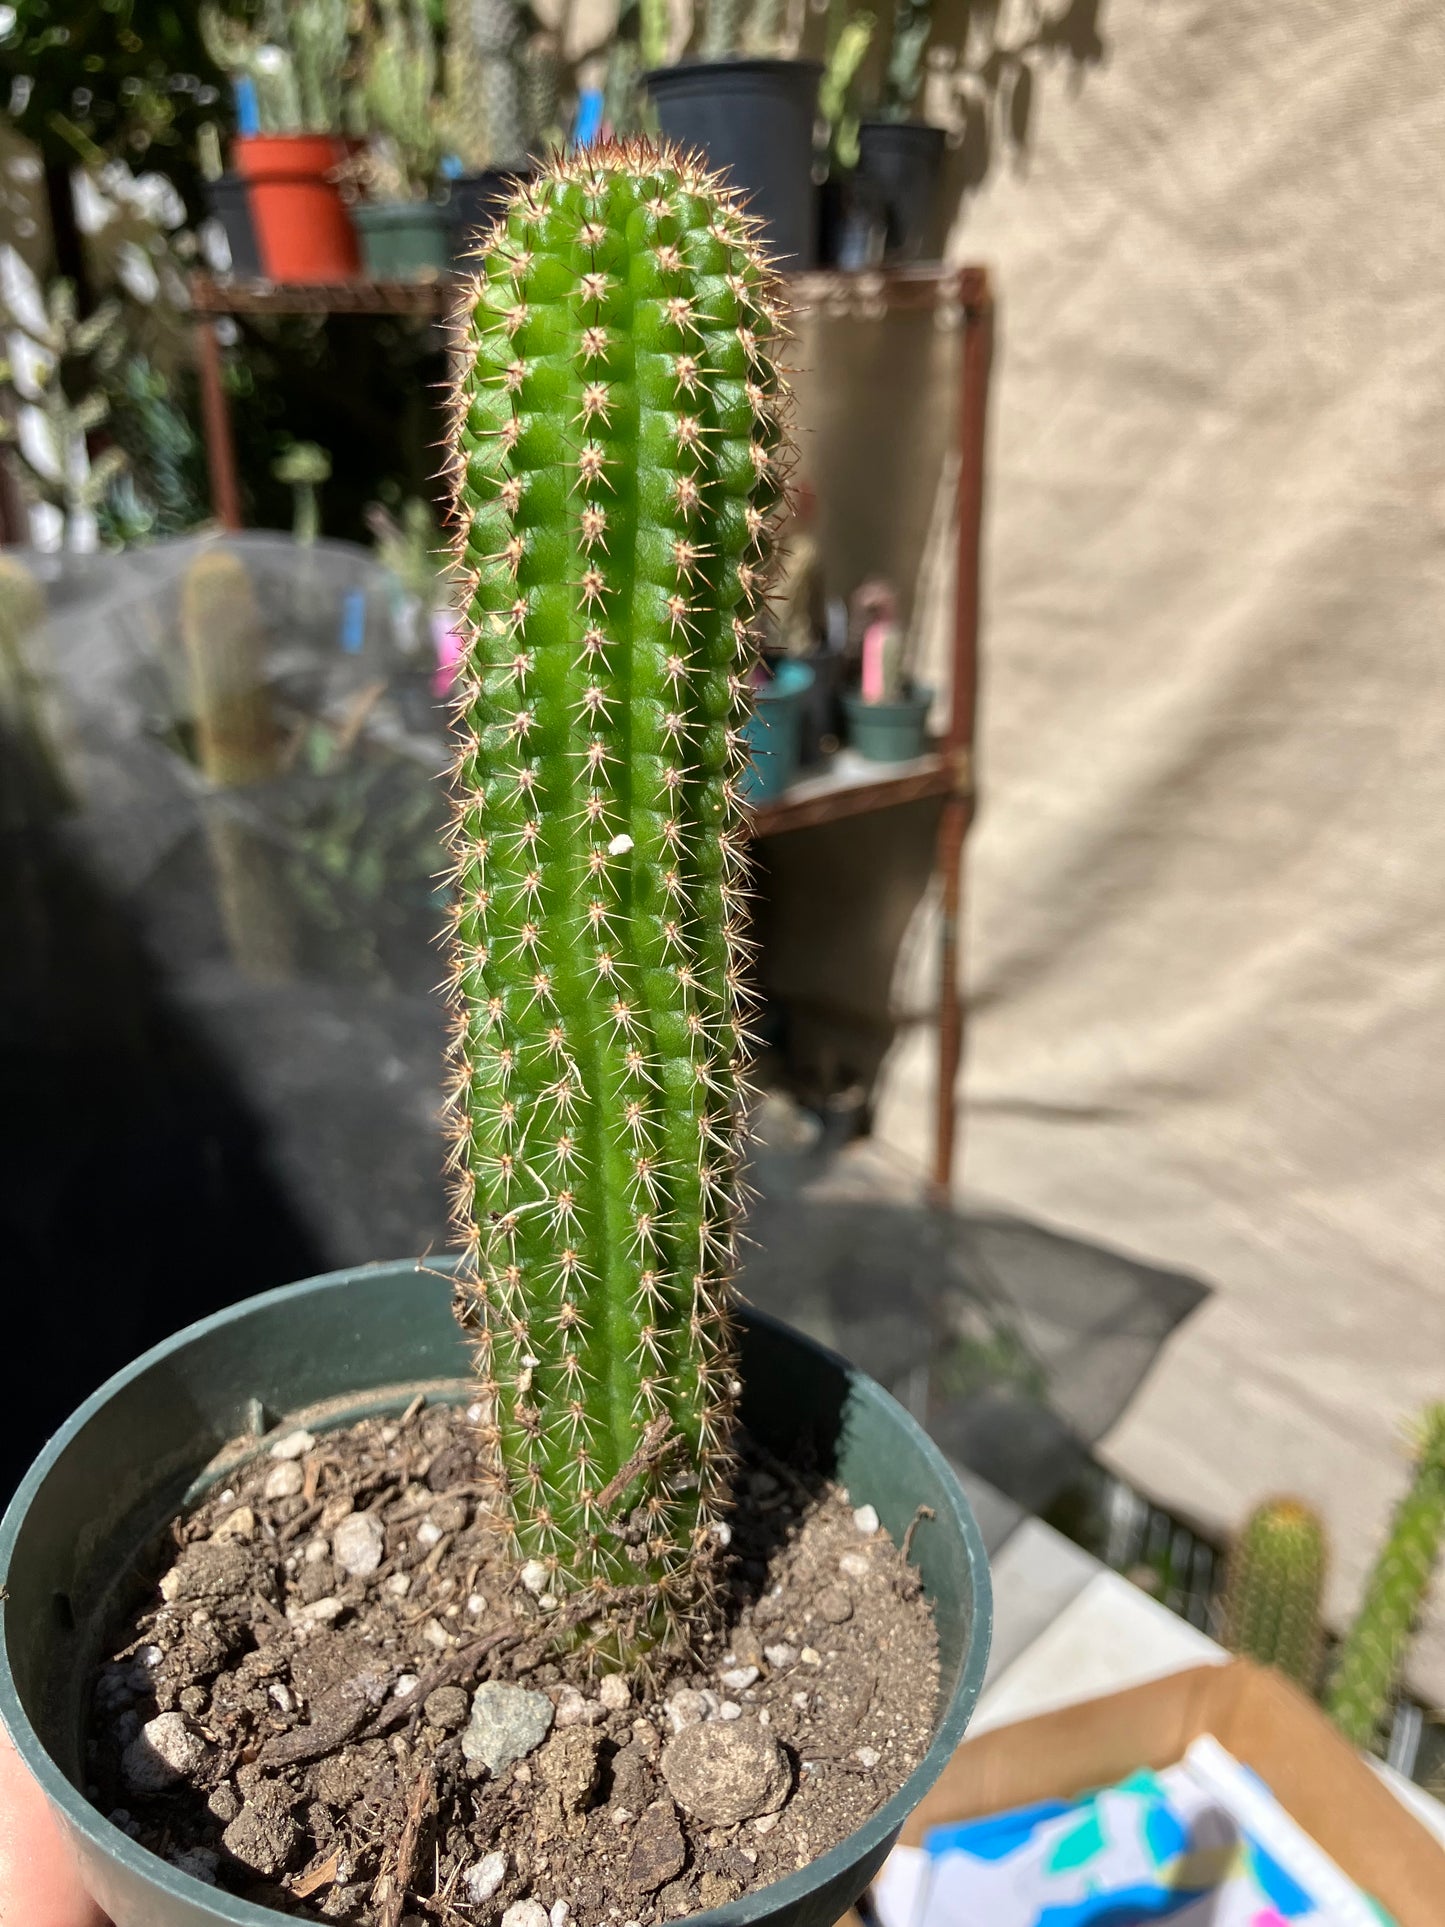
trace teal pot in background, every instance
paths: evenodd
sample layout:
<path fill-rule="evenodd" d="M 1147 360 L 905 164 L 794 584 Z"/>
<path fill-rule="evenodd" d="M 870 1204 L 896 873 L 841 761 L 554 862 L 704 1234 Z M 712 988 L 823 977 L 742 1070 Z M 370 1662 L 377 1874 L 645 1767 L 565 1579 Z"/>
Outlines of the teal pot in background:
<path fill-rule="evenodd" d="M 747 202 L 747 212 L 760 221 L 760 240 L 778 267 L 791 272 L 815 266 L 817 245 L 817 204 L 813 176 L 814 136 L 821 65 L 813 61 L 752 57 L 686 61 L 643 73 L 641 82 L 655 112 L 660 133 L 688 153 L 699 152 Z"/>
<path fill-rule="evenodd" d="M 430 201 L 364 203 L 352 209 L 352 219 L 359 236 L 365 269 L 373 279 L 390 281 L 434 278 L 449 269 L 451 260 L 445 215 L 441 207 Z"/>
<path fill-rule="evenodd" d="M 0 1717 L 75 1849 L 87 1886 L 118 1927 L 268 1927 L 282 1916 L 205 1884 L 141 1847 L 90 1805 L 80 1792 L 88 1683 L 112 1625 L 134 1600 L 135 1577 L 178 1509 L 261 1447 L 264 1432 L 282 1422 L 323 1430 L 405 1407 L 417 1393 L 458 1402 L 474 1395 L 467 1346 L 450 1312 L 451 1285 L 438 1269 L 408 1260 L 334 1273 L 241 1302 L 160 1344 L 103 1386 L 51 1440 L 24 1480 L 0 1528 Z M 985 1554 L 976 1523 L 947 1461 L 906 1412 L 865 1374 L 786 1327 L 749 1310 L 742 1320 L 743 1421 L 766 1448 L 792 1462 L 805 1453 L 842 1483 L 857 1504 L 871 1503 L 897 1542 L 924 1506 L 911 1551 L 936 1616 L 940 1645 L 940 1692 L 933 1745 L 903 1787 L 854 1834 L 804 1869 L 693 1919 L 699 1927 L 831 1927 L 880 1866 L 904 1819 L 938 1777 L 959 1742 L 983 1684 L 992 1605 Z"/>
<path fill-rule="evenodd" d="M 866 760 L 887 764 L 907 762 L 922 755 L 926 745 L 926 722 L 933 700 L 933 690 L 919 687 L 908 698 L 895 702 L 867 702 L 855 691 L 844 694 L 843 701 L 850 745 Z"/>
<path fill-rule="evenodd" d="M 780 796 L 797 776 L 801 753 L 804 699 L 814 682 L 814 669 L 805 663 L 789 660 L 778 663 L 771 682 L 755 690 L 755 708 L 744 729 L 751 755 L 742 783 L 743 795 L 753 804 L 769 802 Z"/>
<path fill-rule="evenodd" d="M 865 120 L 859 126 L 859 156 L 854 180 L 875 206 L 883 222 L 883 261 L 901 264 L 920 261 L 929 254 L 945 143 L 944 129 L 921 122 Z"/>

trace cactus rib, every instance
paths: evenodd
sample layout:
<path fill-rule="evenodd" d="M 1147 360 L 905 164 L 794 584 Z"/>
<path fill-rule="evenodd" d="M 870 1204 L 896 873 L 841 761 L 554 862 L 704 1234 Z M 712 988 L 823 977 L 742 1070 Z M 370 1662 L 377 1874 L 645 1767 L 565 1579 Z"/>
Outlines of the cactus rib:
<path fill-rule="evenodd" d="M 453 790 L 454 1205 L 468 1257 L 458 1310 L 474 1339 L 499 1513 L 535 1589 L 593 1620 L 599 1646 L 626 1660 L 683 1635 L 708 1604 L 710 1556 L 720 1538 L 736 1381 L 729 1308 L 746 1035 L 741 774 L 753 636 L 783 483 L 786 391 L 773 356 L 779 328 L 776 285 L 733 198 L 691 160 L 642 142 L 594 148 L 521 190 L 483 248 L 455 413 L 455 518 L 469 634 Z"/>

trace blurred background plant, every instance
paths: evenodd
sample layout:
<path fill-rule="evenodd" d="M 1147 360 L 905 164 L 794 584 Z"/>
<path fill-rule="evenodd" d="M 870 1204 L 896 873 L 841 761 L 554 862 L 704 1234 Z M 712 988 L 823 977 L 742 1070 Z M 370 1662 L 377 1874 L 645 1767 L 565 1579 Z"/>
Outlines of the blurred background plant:
<path fill-rule="evenodd" d="M 253 20 L 242 20 L 208 0 L 199 10 L 199 29 L 207 54 L 215 67 L 235 80 L 244 80 L 252 90 L 261 134 L 340 133 L 346 123 L 348 69 L 352 54 L 352 0 L 265 0 Z"/>
<path fill-rule="evenodd" d="M 360 162 L 360 178 L 369 193 L 377 199 L 397 201 L 424 199 L 432 190 L 443 154 L 442 105 L 438 97 L 440 63 L 436 29 L 426 0 L 369 0 L 361 31 L 360 99 L 364 129 L 371 136 Z"/>

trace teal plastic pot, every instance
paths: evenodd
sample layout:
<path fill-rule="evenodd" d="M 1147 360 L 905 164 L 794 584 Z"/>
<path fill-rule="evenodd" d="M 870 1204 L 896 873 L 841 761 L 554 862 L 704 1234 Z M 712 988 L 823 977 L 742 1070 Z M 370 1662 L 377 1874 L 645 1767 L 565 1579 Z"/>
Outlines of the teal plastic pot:
<path fill-rule="evenodd" d="M 804 662 L 784 661 L 778 666 L 770 683 L 756 690 L 754 710 L 744 728 L 751 756 L 741 784 L 744 796 L 753 804 L 767 802 L 779 797 L 795 779 L 800 763 L 804 698 L 814 683 L 814 670 Z"/>
<path fill-rule="evenodd" d="M 866 702 L 855 692 L 844 694 L 843 701 L 850 745 L 867 760 L 885 764 L 895 764 L 912 760 L 924 754 L 926 723 L 933 699 L 932 689 L 918 688 L 910 698 L 896 702 Z"/>
<path fill-rule="evenodd" d="M 283 1419 L 320 1431 L 404 1407 L 420 1389 L 441 1400 L 473 1396 L 467 1349 L 451 1314 L 449 1279 L 414 1262 L 394 1262 L 330 1274 L 256 1297 L 195 1324 L 147 1353 L 95 1393 L 53 1438 L 28 1473 L 0 1527 L 0 1717 L 72 1843 L 88 1887 L 118 1927 L 268 1927 L 282 1915 L 222 1893 L 145 1850 L 96 1811 L 80 1793 L 88 1680 L 149 1548 L 178 1509 L 259 1447 L 260 1434 Z M 755 1311 L 742 1324 L 743 1418 L 762 1444 L 787 1459 L 810 1451 L 899 1539 L 921 1505 L 933 1510 L 916 1528 L 911 1552 L 937 1616 L 942 1682 L 934 1743 L 904 1786 L 854 1835 L 801 1871 L 693 1919 L 705 1927 L 777 1922 L 779 1927 L 831 1927 L 876 1871 L 907 1815 L 935 1780 L 960 1740 L 982 1685 L 992 1617 L 983 1541 L 956 1479 L 932 1441 L 880 1387 L 836 1356 Z"/>
<path fill-rule="evenodd" d="M 451 257 L 445 212 L 431 201 L 365 203 L 352 208 L 352 220 L 360 239 L 366 272 L 375 280 L 405 280 L 435 277 L 450 268 Z"/>

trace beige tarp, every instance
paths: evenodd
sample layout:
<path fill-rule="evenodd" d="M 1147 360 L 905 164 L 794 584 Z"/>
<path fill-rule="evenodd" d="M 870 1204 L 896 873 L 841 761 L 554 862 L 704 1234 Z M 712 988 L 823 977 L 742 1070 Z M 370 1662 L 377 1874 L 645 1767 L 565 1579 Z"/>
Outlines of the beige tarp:
<path fill-rule="evenodd" d="M 1000 157 L 955 226 L 953 255 L 991 263 L 1003 298 L 991 431 L 980 816 L 968 863 L 971 1028 L 961 1169 L 974 1195 L 1199 1276 L 1213 1295 L 1172 1340 L 1104 1447 L 1107 1459 L 1161 1501 L 1217 1529 L 1272 1489 L 1299 1490 L 1325 1510 L 1338 1553 L 1334 1607 L 1347 1607 L 1404 1477 L 1400 1423 L 1445 1388 L 1445 14 L 1419 0 L 1363 6 L 1271 0 L 1112 0 L 1099 17 L 1106 58 L 1073 89 L 1060 67 L 1039 72 L 1025 165 Z M 879 1123 L 884 1139 L 921 1160 L 928 1142 L 932 1041 L 914 1025 L 889 1060 Z M 1413 1666 L 1416 1685 L 1445 1704 L 1445 1582 Z M 929 946 L 920 943 L 899 992 L 915 1013 L 925 1008 Z"/>

